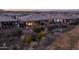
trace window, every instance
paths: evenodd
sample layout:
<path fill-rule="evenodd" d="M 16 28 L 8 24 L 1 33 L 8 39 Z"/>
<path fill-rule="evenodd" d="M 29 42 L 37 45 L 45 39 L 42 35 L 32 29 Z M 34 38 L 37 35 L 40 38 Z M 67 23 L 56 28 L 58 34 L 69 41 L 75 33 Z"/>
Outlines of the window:
<path fill-rule="evenodd" d="M 16 23 L 14 22 L 2 22 L 2 27 L 6 28 L 11 27 L 17 26 L 16 25 Z"/>

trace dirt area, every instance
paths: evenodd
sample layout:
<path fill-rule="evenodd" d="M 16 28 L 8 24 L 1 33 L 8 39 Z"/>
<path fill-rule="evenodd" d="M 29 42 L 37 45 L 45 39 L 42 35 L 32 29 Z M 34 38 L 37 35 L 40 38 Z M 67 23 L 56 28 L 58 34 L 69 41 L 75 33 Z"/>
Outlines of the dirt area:
<path fill-rule="evenodd" d="M 52 41 L 52 44 L 50 46 L 49 45 L 47 49 L 52 50 L 52 49 L 55 50 L 70 50 L 79 49 L 79 25 L 77 26 L 73 29 L 72 30 L 65 33 L 64 33 L 58 37 L 56 39 L 53 43 Z"/>

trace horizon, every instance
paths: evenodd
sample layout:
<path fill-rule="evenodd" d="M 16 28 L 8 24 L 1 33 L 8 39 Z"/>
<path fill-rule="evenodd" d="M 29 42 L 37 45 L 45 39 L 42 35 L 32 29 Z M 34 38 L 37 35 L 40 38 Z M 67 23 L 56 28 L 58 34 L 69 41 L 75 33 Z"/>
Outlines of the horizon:
<path fill-rule="evenodd" d="M 79 9 L 0 9 L 0 10 L 5 11 L 79 11 Z"/>

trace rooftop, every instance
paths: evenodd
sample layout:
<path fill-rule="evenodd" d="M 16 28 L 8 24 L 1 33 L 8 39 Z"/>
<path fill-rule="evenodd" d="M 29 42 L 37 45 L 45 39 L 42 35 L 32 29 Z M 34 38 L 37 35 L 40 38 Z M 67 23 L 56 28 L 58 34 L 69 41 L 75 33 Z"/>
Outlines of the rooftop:
<path fill-rule="evenodd" d="M 5 16 L 0 16 L 0 22 L 11 21 L 16 21 L 16 19 L 11 18 L 13 17 Z"/>

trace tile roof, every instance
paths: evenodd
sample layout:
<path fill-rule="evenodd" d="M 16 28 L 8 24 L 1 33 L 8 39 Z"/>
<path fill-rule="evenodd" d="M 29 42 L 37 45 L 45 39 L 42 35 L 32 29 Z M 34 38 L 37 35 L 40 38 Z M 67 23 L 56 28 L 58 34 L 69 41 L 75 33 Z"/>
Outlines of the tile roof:
<path fill-rule="evenodd" d="M 0 16 L 0 22 L 11 21 L 16 21 L 18 20 L 11 18 L 13 17 L 5 16 Z"/>
<path fill-rule="evenodd" d="M 2 13 L 3 15 L 12 16 L 20 16 L 25 14 L 23 13 L 24 14 L 16 13 Z"/>
<path fill-rule="evenodd" d="M 48 18 L 47 17 L 40 14 L 34 14 L 30 15 L 21 17 L 19 17 L 20 20 L 25 21 L 36 21 L 43 20 L 47 20 Z"/>
<path fill-rule="evenodd" d="M 71 15 L 59 14 L 42 14 L 44 15 L 40 14 L 30 14 L 32 15 L 28 15 L 24 16 L 18 18 L 21 20 L 24 21 L 36 21 L 43 20 L 56 19 L 73 19 L 78 18 Z"/>
<path fill-rule="evenodd" d="M 70 15 L 60 14 L 50 14 L 46 16 L 52 19 L 73 19 L 77 18 Z"/>

